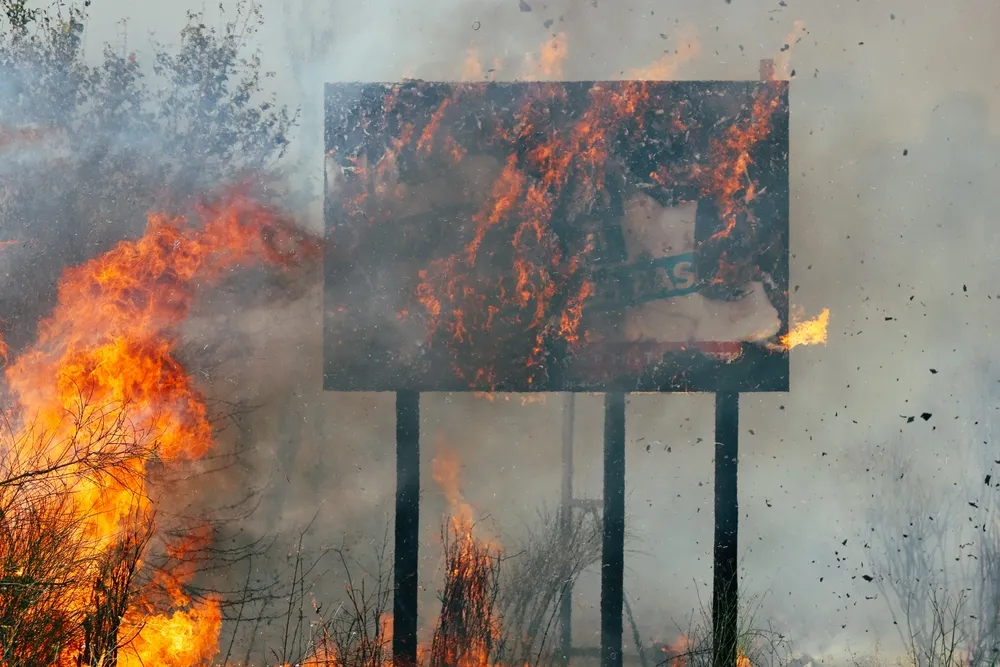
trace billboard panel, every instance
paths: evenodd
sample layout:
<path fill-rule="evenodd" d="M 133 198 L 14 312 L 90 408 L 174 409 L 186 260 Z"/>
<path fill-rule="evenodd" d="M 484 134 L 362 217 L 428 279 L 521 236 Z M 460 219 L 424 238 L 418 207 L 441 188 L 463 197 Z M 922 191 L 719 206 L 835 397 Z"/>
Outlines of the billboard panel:
<path fill-rule="evenodd" d="M 326 91 L 326 139 L 325 388 L 342 391 L 787 391 L 789 354 L 779 343 L 788 326 L 788 111 L 786 82 L 697 82 L 439 83 L 409 81 L 395 84 L 329 84 Z"/>

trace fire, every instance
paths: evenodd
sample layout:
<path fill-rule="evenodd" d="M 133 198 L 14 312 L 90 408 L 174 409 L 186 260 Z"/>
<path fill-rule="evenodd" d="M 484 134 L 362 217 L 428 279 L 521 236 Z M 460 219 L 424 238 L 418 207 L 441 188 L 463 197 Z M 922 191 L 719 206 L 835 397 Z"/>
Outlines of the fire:
<path fill-rule="evenodd" d="M 629 217 L 629 197 L 643 198 L 668 211 L 698 203 L 700 220 L 720 218 L 711 231 L 699 222 L 698 239 L 662 245 L 687 248 L 697 269 L 692 289 L 706 300 L 735 298 L 741 285 L 768 283 L 777 271 L 773 240 L 764 243 L 763 235 L 771 232 L 777 193 L 766 191 L 785 156 L 773 154 L 769 139 L 781 150 L 787 86 L 777 81 L 755 84 L 748 100 L 738 87 L 710 100 L 700 88 L 652 83 L 649 79 L 669 79 L 702 49 L 695 31 L 679 30 L 673 50 L 649 67 L 629 73 L 642 81 L 542 84 L 526 87 L 410 82 L 377 90 L 371 105 L 348 113 L 344 131 L 359 136 L 335 151 L 346 176 L 338 183 L 345 222 L 336 232 L 381 263 L 375 235 L 352 239 L 349 227 L 398 222 L 415 232 L 431 212 L 446 209 L 457 224 L 428 223 L 438 241 L 413 249 L 412 279 L 403 282 L 395 315 L 409 327 L 424 326 L 426 339 L 414 344 L 412 355 L 449 368 L 458 382 L 476 391 L 540 390 L 577 381 L 586 370 L 580 359 L 610 351 L 600 365 L 620 371 L 629 333 L 613 326 L 612 302 L 631 308 L 632 299 L 655 299 L 650 283 L 663 288 L 667 302 L 680 290 L 664 269 L 651 278 L 630 257 L 622 259 L 614 224 Z M 556 33 L 528 61 L 527 79 L 559 75 L 568 50 L 565 34 Z M 680 336 L 658 342 L 686 345 L 682 352 L 703 350 L 686 335 L 720 335 L 666 315 L 662 336 Z M 479 78 L 483 72 L 479 53 L 468 51 L 462 78 Z M 660 366 L 671 349 L 647 350 L 642 369 Z M 360 341 L 347 316 L 332 326 L 344 328 L 345 350 Z M 637 269 L 616 288 L 606 269 L 620 265 Z M 742 329 L 733 335 L 750 344 L 761 342 Z M 767 211 L 768 219 L 757 220 L 758 211 Z"/>
<path fill-rule="evenodd" d="M 706 182 L 706 194 L 714 194 L 719 206 L 719 214 L 725 226 L 709 240 L 716 240 L 729 236 L 735 230 L 740 213 L 748 214 L 747 206 L 757 195 L 755 182 L 749 177 L 750 156 L 754 147 L 768 136 L 771 126 L 771 119 L 779 103 L 777 89 L 767 87 L 754 101 L 750 116 L 745 123 L 729 127 L 721 139 L 714 140 L 710 148 L 712 156 L 709 163 L 715 166 L 708 172 Z"/>
<path fill-rule="evenodd" d="M 477 81 L 483 79 L 483 68 L 476 49 L 468 49 L 462 70 L 461 77 L 461 81 Z"/>
<path fill-rule="evenodd" d="M 806 345 L 826 344 L 830 313 L 829 309 L 824 308 L 817 317 L 795 324 L 787 334 L 781 338 L 781 344 L 786 350 L 797 346 Z"/>
<path fill-rule="evenodd" d="M 701 47 L 697 31 L 691 28 L 687 28 L 680 30 L 675 41 L 679 44 L 673 52 L 666 52 L 656 61 L 648 66 L 636 69 L 629 73 L 629 79 L 646 80 L 672 80 L 681 66 L 699 56 L 701 51 Z"/>
<path fill-rule="evenodd" d="M 492 403 L 499 399 L 509 403 L 513 400 L 512 396 L 516 398 L 522 406 L 533 404 L 546 404 L 547 401 L 546 394 L 541 393 L 535 394 L 513 394 L 505 393 L 501 394 L 488 392 L 474 392 L 473 397 L 486 400 Z"/>
<path fill-rule="evenodd" d="M 445 565 L 445 581 L 441 597 L 442 607 L 432 639 L 429 658 L 431 667 L 487 667 L 496 664 L 496 651 L 501 643 L 502 629 L 499 615 L 495 607 L 497 594 L 500 549 L 474 536 L 474 509 L 463 501 L 458 484 L 459 462 L 455 452 L 439 441 L 432 465 L 433 478 L 441 488 L 451 508 L 450 526 L 444 531 Z"/>
<path fill-rule="evenodd" d="M 213 203 L 197 206 L 199 225 L 187 218 L 150 213 L 145 234 L 135 241 L 124 241 L 103 255 L 64 271 L 53 313 L 40 324 L 36 342 L 8 366 L 5 376 L 15 404 L 15 428 L 0 437 L 0 448 L 9 471 L 21 471 L 28 476 L 14 503 L 43 502 L 46 493 L 66 501 L 73 533 L 82 550 L 80 568 L 94 568 L 132 534 L 135 525 L 151 525 L 156 511 L 146 486 L 147 467 L 155 461 L 161 466 L 201 457 L 213 446 L 213 435 L 203 395 L 175 357 L 177 327 L 186 319 L 200 284 L 221 281 L 232 269 L 260 261 L 284 268 L 319 255 L 319 245 L 301 235 L 277 212 L 253 200 L 244 190 L 233 190 Z M 126 611 L 119 626 L 120 664 L 198 665 L 214 656 L 221 619 L 218 599 L 192 600 L 181 591 L 186 573 L 177 571 L 167 590 L 166 610 L 154 599 L 140 595 Z M 82 571 L 64 597 L 68 611 L 84 615 L 92 595 L 90 588 L 103 575 Z M 63 662 L 84 648 L 77 643 L 63 648 Z M 138 544 L 135 567 L 141 567 L 144 543 Z M 190 544 L 173 545 L 181 554 Z"/>
<path fill-rule="evenodd" d="M 785 39 L 784 43 L 774 60 L 774 65 L 773 78 L 780 80 L 785 80 L 789 79 L 791 74 L 790 61 L 793 47 L 800 41 L 805 30 L 805 25 L 804 21 L 796 20 L 793 25 L 793 29 Z"/>
<path fill-rule="evenodd" d="M 686 634 L 682 633 L 675 641 L 669 644 L 654 643 L 654 645 L 664 656 L 664 660 L 658 664 L 672 667 L 689 667 L 693 655 L 700 653 L 703 649 L 689 638 Z M 737 652 L 736 667 L 754 667 L 742 647 L 737 646 Z"/>
<path fill-rule="evenodd" d="M 525 58 L 522 80 L 529 81 L 560 78 L 563 74 L 563 65 L 568 55 L 568 43 L 566 34 L 561 32 L 554 34 L 542 44 L 537 59 L 530 53 Z"/>

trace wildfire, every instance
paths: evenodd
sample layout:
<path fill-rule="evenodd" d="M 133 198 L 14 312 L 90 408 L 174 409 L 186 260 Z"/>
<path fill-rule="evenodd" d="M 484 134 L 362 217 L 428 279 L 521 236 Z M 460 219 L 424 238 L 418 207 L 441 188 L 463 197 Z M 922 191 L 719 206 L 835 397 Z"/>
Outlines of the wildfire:
<path fill-rule="evenodd" d="M 445 581 L 441 597 L 442 607 L 433 636 L 429 654 L 431 667 L 489 667 L 497 662 L 495 653 L 501 642 L 502 630 L 500 619 L 495 607 L 498 583 L 497 579 L 500 549 L 474 536 L 474 509 L 462 500 L 458 484 L 459 461 L 455 452 L 439 441 L 432 465 L 433 478 L 442 489 L 451 509 L 450 526 L 444 530 Z"/>
<path fill-rule="evenodd" d="M 677 47 L 673 52 L 666 52 L 657 61 L 647 66 L 630 71 L 629 78 L 639 80 L 672 80 L 681 66 L 697 57 L 702 52 L 696 29 L 686 28 L 680 31 L 676 37 Z"/>
<path fill-rule="evenodd" d="M 549 79 L 559 79 L 563 73 L 563 65 L 568 55 L 568 43 L 566 34 L 561 32 L 554 34 L 541 45 L 537 58 L 529 53 L 525 58 L 522 79 L 526 81 Z"/>
<path fill-rule="evenodd" d="M 781 338 L 781 344 L 786 350 L 802 345 L 827 344 L 827 333 L 830 315 L 829 309 L 823 309 L 817 317 L 795 324 L 787 334 Z"/>
<path fill-rule="evenodd" d="M 477 81 L 483 79 L 483 68 L 478 56 L 477 50 L 473 49 L 468 49 L 461 74 L 461 81 Z"/>
<path fill-rule="evenodd" d="M 665 657 L 661 665 L 667 664 L 671 667 L 689 667 L 693 655 L 701 648 L 686 635 L 682 633 L 675 641 L 669 644 L 654 644 Z M 736 667 L 754 667 L 742 647 L 737 646 L 737 654 Z"/>
<path fill-rule="evenodd" d="M 546 394 L 541 393 L 535 394 L 517 394 L 503 393 L 501 394 L 489 392 L 474 392 L 473 397 L 486 400 L 492 403 L 498 400 L 509 402 L 516 399 L 523 406 L 531 404 L 546 404 L 547 401 Z"/>
<path fill-rule="evenodd" d="M 6 369 L 6 379 L 15 403 L 14 428 L 0 437 L 7 469 L 27 476 L 13 503 L 43 502 L 49 493 L 66 501 L 75 542 L 82 545 L 80 568 L 97 568 L 140 525 L 151 525 L 155 510 L 146 485 L 149 464 L 166 465 L 203 456 L 214 442 L 204 397 L 174 355 L 177 328 L 188 316 L 198 285 L 218 281 L 235 268 L 260 261 L 283 268 L 319 256 L 318 244 L 298 233 L 288 220 L 236 189 L 213 203 L 197 207 L 198 224 L 187 218 L 150 213 L 145 234 L 64 273 L 53 313 L 40 324 L 36 342 Z M 209 661 L 216 651 L 221 618 L 217 599 L 193 601 L 181 591 L 186 572 L 173 572 L 165 605 L 148 596 L 139 596 L 109 631 L 118 633 L 118 665 L 174 665 L 188 667 Z M 86 615 L 94 591 L 106 577 L 98 570 L 79 573 L 62 598 L 67 612 Z M 62 648 L 60 663 L 74 662 L 76 655 L 90 652 L 89 638 Z M 203 535 L 171 547 L 180 554 Z M 145 543 L 139 541 L 134 566 L 141 567 Z"/>
<path fill-rule="evenodd" d="M 805 30 L 805 25 L 804 21 L 796 20 L 793 25 L 793 29 L 785 39 L 784 43 L 780 50 L 779 54 L 774 58 L 774 65 L 773 78 L 781 80 L 786 80 L 790 78 L 791 74 L 791 70 L 790 65 L 792 50 L 796 44 L 800 41 Z"/>

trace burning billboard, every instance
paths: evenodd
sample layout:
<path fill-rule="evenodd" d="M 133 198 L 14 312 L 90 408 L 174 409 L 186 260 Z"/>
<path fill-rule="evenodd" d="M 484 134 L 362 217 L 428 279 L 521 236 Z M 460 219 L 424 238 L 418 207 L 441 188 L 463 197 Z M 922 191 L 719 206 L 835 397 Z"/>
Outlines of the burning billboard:
<path fill-rule="evenodd" d="M 788 391 L 788 121 L 787 82 L 757 82 L 598 82 L 333 84 L 326 89 L 326 153 L 325 388 L 342 391 Z"/>

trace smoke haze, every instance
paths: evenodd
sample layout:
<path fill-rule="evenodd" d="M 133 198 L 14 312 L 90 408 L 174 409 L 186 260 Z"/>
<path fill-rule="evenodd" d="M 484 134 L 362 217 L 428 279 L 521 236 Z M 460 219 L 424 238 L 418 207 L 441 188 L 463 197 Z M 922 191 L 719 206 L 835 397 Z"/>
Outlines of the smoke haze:
<path fill-rule="evenodd" d="M 1000 458 L 989 437 L 999 398 L 993 335 L 1000 323 L 996 265 L 1000 88 L 995 71 L 1000 4 L 983 0 L 938 3 L 867 0 L 644 2 L 637 0 L 526 0 L 532 11 L 521 11 L 517 0 L 342 1 L 265 0 L 260 47 L 278 99 L 302 111 L 289 156 L 300 184 L 313 190 L 312 205 L 301 215 L 311 228 L 321 230 L 323 84 L 328 81 L 460 78 L 470 50 L 501 80 L 524 75 L 525 59 L 556 31 L 565 33 L 568 53 L 561 79 L 620 79 L 697 39 L 699 54 L 680 65 L 676 79 L 756 79 L 759 59 L 777 57 L 798 20 L 805 26 L 791 49 L 791 302 L 808 316 L 831 309 L 829 345 L 793 351 L 791 394 L 741 396 L 740 532 L 744 591 L 766 595 L 760 615 L 792 638 L 795 648 L 819 657 L 871 652 L 878 641 L 892 654 L 901 649 L 882 593 L 862 575 L 875 575 L 872 552 L 881 547 L 868 522 L 887 497 L 904 497 L 915 484 L 941 499 L 974 478 L 967 501 L 983 502 L 982 461 Z M 214 381 L 263 407 L 243 418 L 251 448 L 242 482 L 267 486 L 249 531 L 294 534 L 318 513 L 309 538 L 317 545 L 353 544 L 359 554 L 381 538 L 394 501 L 394 416 L 392 395 L 322 393 L 321 289 L 313 284 L 298 301 L 231 312 L 224 324 L 246 337 L 246 353 Z M 696 606 L 711 599 L 713 403 L 710 395 L 631 396 L 627 410 L 628 531 L 625 587 L 644 641 L 671 640 Z M 519 397 L 423 396 L 422 554 L 426 562 L 421 625 L 429 625 L 440 550 L 436 535 L 446 503 L 429 472 L 436 442 L 446 442 L 459 453 L 464 498 L 506 534 L 515 535 L 543 503 L 554 507 L 560 495 L 560 395 L 524 404 Z M 95 2 L 86 39 L 90 54 L 105 40 L 142 51 L 150 32 L 169 42 L 200 3 L 143 3 Z M 576 411 L 576 496 L 601 497 L 601 398 L 580 395 Z M 574 630 L 577 645 L 598 645 L 599 576 L 595 571 L 577 590 Z M 889 449 L 912 458 L 914 469 L 902 479 L 885 462 Z M 207 303 L 189 325 L 192 335 L 220 325 Z M 940 518 L 962 529 L 969 517 L 960 511 Z M 341 583 L 330 581 L 320 587 L 336 594 Z"/>

